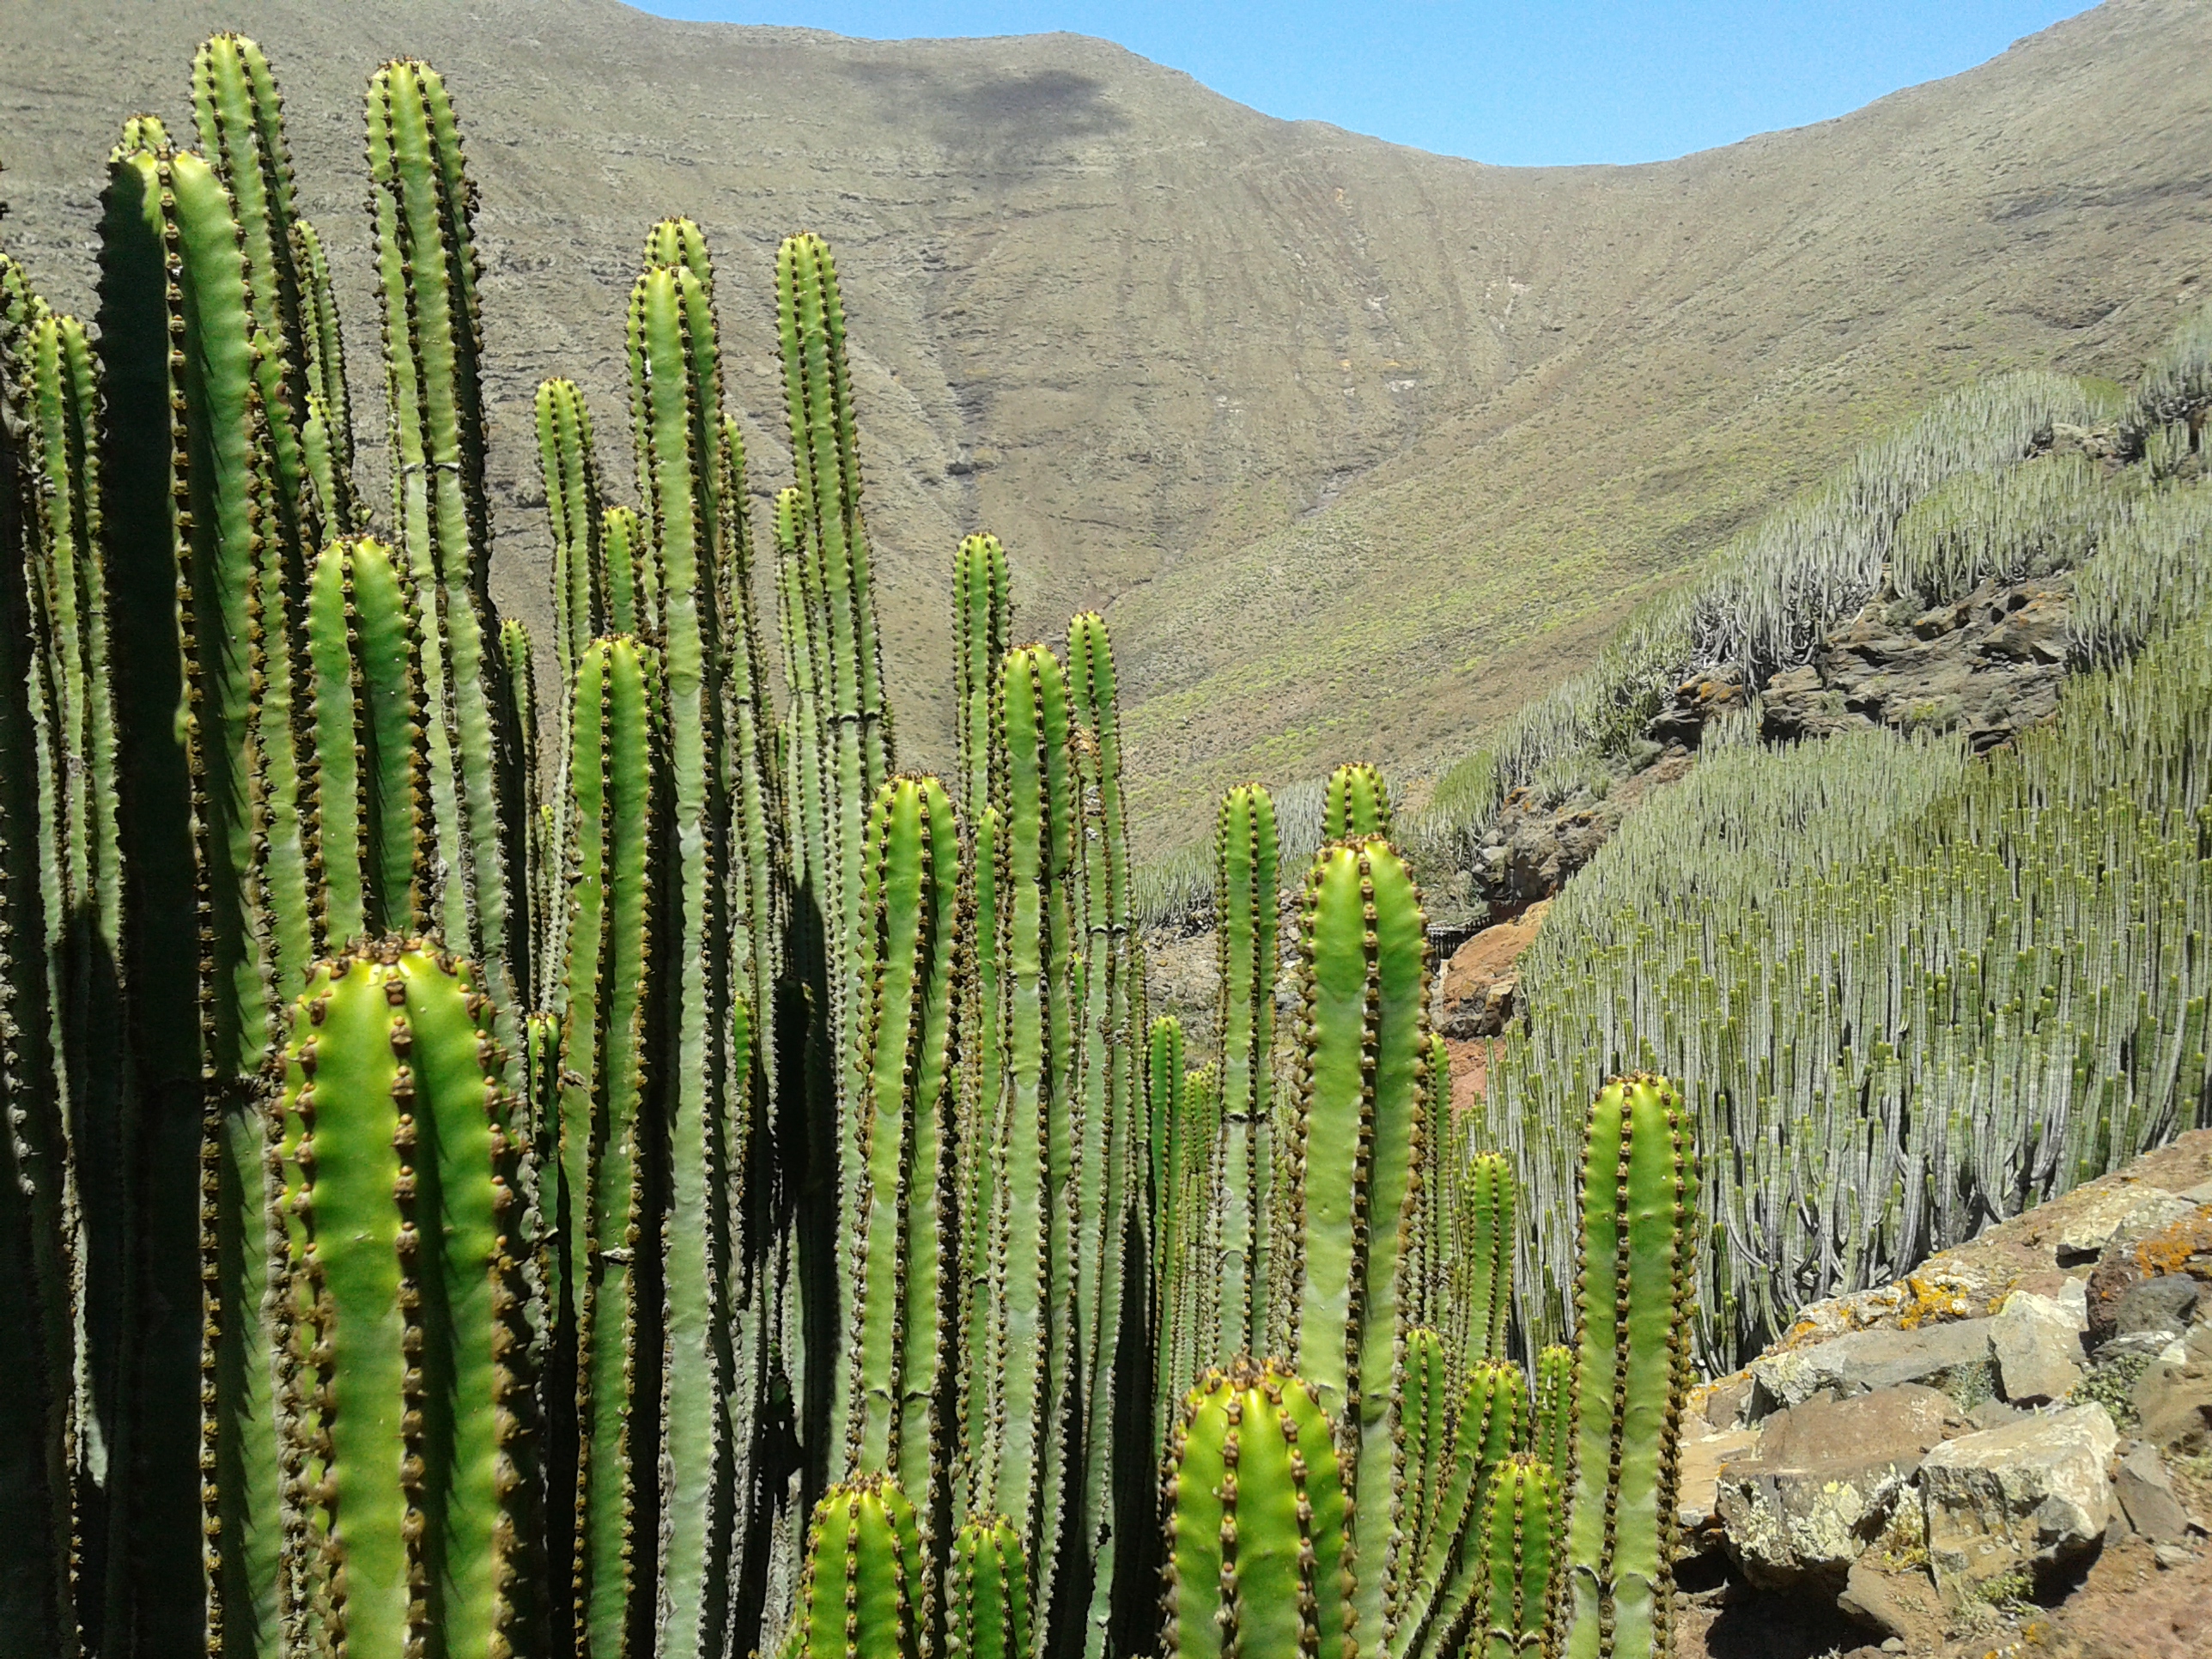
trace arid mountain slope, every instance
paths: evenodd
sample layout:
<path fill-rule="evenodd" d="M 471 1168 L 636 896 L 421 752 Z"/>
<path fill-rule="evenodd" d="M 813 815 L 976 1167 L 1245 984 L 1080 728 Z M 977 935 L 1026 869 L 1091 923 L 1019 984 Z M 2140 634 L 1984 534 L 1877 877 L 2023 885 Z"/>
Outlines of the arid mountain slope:
<path fill-rule="evenodd" d="M 572 373 L 592 395 L 611 471 L 626 472 L 619 315 L 641 236 L 653 216 L 690 210 L 714 240 L 730 389 L 752 422 L 757 489 L 784 477 L 768 285 L 775 238 L 812 227 L 837 246 L 854 323 L 892 682 L 910 763 L 941 761 L 945 726 L 945 562 L 959 532 L 994 527 L 1016 554 L 1022 629 L 1049 635 L 1074 605 L 1110 604 L 1125 666 L 1128 746 L 1154 842 L 1188 831 L 1210 791 L 1236 775 L 1294 777 L 1349 752 L 1416 763 L 1547 686 L 1628 603 L 1934 391 L 2014 363 L 2124 374 L 2203 289 L 2212 256 L 2212 9 L 2196 0 L 2113 0 L 1961 76 L 1899 94 L 1845 118 L 1648 167 L 1516 170 L 1424 155 L 1320 125 L 1271 120 L 1105 43 L 1067 35 L 871 45 L 804 31 L 669 23 L 605 0 L 114 4 L 10 0 L 0 12 L 0 147 L 15 213 L 0 230 L 58 300 L 88 306 L 99 166 L 122 112 L 150 106 L 183 127 L 187 54 L 210 27 L 244 27 L 268 46 L 284 85 L 305 200 L 344 264 L 356 375 L 374 377 L 358 99 L 367 70 L 400 50 L 440 63 L 455 88 L 482 193 L 502 603 L 534 618 L 544 608 L 529 392 L 544 374 Z"/>

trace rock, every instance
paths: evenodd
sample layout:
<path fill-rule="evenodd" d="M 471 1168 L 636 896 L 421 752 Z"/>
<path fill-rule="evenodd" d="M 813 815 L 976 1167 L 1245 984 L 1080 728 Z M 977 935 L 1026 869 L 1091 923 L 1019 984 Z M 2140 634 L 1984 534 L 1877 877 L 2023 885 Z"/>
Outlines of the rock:
<path fill-rule="evenodd" d="M 2156 1359 L 2146 1369 L 2133 1391 L 2132 1401 L 2142 1438 L 2160 1449 L 2200 1449 L 2212 1431 L 2212 1326 L 2197 1326 L 2185 1339 L 2180 1358 Z"/>
<path fill-rule="evenodd" d="M 1716 1431 L 1735 1429 L 1743 1420 L 1743 1413 L 1753 1395 L 1754 1385 L 1749 1374 L 1741 1372 L 1717 1380 L 1704 1391 L 1703 1413 L 1707 1423 Z"/>
<path fill-rule="evenodd" d="M 2136 1229 L 2150 1231 L 2186 1212 L 2190 1206 L 2167 1192 L 2136 1183 L 2127 1183 L 2080 1195 L 2080 1201 L 2071 1207 L 2064 1222 L 2051 1236 L 2061 1266 L 2099 1258 L 2123 1231 Z"/>
<path fill-rule="evenodd" d="M 2089 1282 L 2088 1309 L 2092 1340 L 2100 1345 L 2118 1333 L 2118 1307 L 2138 1283 L 2183 1274 L 2201 1280 L 2212 1279 L 2212 1205 L 2192 1206 L 2160 1191 L 2117 1231 L 2104 1249 Z"/>
<path fill-rule="evenodd" d="M 1516 983 L 1515 963 L 1533 941 L 1552 902 L 1541 900 L 1529 905 L 1518 917 L 1478 932 L 1455 952 L 1446 968 L 1441 994 L 1443 1030 L 1447 1036 L 1462 1038 L 1498 1035 L 1511 1015 Z"/>
<path fill-rule="evenodd" d="M 2147 1442 L 2138 1442 L 2118 1463 L 2113 1474 L 2113 1493 L 2133 1531 L 2156 1542 L 2179 1542 L 2185 1537 L 2190 1519 L 2176 1496 L 2157 1447 Z"/>
<path fill-rule="evenodd" d="M 1942 1610 L 1926 1575 L 1917 1571 L 1895 1574 L 1882 1572 L 1862 1559 L 1850 1565 L 1844 1589 L 1837 1597 L 1838 1607 L 1848 1618 L 1883 1636 L 1882 1651 L 1901 1651 L 1917 1636 L 1942 1623 Z"/>
<path fill-rule="evenodd" d="M 2105 1407 L 2092 1403 L 1952 1440 L 1933 1449 L 1921 1463 L 1919 1480 L 1925 1509 L 1930 1567 L 1947 1602 L 1958 1606 L 1975 1585 L 2021 1569 L 2040 1571 L 2075 1560 L 2096 1547 L 2112 1514 L 2112 1493 L 2105 1471 L 2118 1437 Z"/>
<path fill-rule="evenodd" d="M 2136 1282 L 2124 1291 L 2115 1305 L 2113 1317 L 2117 1336 L 2162 1333 L 2178 1334 L 2187 1329 L 2200 1300 L 2201 1288 L 2196 1280 L 2186 1276 L 2171 1275 Z"/>
<path fill-rule="evenodd" d="M 1723 667 L 1694 675 L 1676 688 L 1671 707 L 1655 717 L 1646 730 L 1650 738 L 1662 744 L 1679 744 L 1692 750 L 1698 745 L 1705 723 L 1718 713 L 1747 708 L 1748 696 L 1738 670 Z"/>
<path fill-rule="evenodd" d="M 1731 1428 L 1705 1434 L 1686 1433 L 1680 1445 L 1677 1474 L 1677 1518 L 1681 1534 L 1678 1550 L 1684 1556 L 1702 1556 L 1723 1541 L 1719 1504 L 1720 1484 L 1727 1467 L 1754 1455 L 1759 1442 L 1759 1431 L 1754 1428 Z M 1695 1427 L 1693 1419 L 1685 1428 Z"/>
<path fill-rule="evenodd" d="M 2014 1291 L 1991 1323 L 1990 1348 L 1998 1367 L 2000 1386 L 2006 1400 L 2015 1404 L 2043 1402 L 2064 1397 L 2081 1380 L 2081 1334 L 2087 1324 L 2078 1297 L 2069 1302 L 2027 1291 Z"/>
<path fill-rule="evenodd" d="M 1762 733 L 1771 740 L 1788 741 L 1881 725 L 1898 730 L 1961 730 L 1977 750 L 1986 750 L 2054 714 L 2064 665 L 2071 589 L 2063 577 L 2001 586 L 1987 581 L 1959 602 L 1918 612 L 1899 602 L 1876 600 L 1821 642 L 1808 664 L 1773 677 L 1762 691 Z"/>
<path fill-rule="evenodd" d="M 1801 1404 L 1824 1391 L 1844 1396 L 1918 1382 L 1937 1389 L 1966 1387 L 1978 1368 L 1984 1376 L 1990 1364 L 1990 1337 L 1995 1321 L 1983 1317 L 1928 1325 L 1911 1330 L 1877 1328 L 1856 1332 L 1814 1346 L 1763 1356 L 1749 1367 L 1756 1387 L 1751 1412 L 1754 1418 Z"/>
<path fill-rule="evenodd" d="M 2192 1552 L 2177 1545 L 2160 1543 L 2154 1546 L 2154 1559 L 2160 1571 L 2171 1571 L 2187 1565 L 2193 1559 Z"/>
<path fill-rule="evenodd" d="M 2019 1408 L 1993 1396 L 1974 1405 L 1966 1413 L 1966 1420 L 1978 1431 L 1996 1428 L 2018 1420 L 2023 1414 Z"/>
<path fill-rule="evenodd" d="M 1748 1581 L 1764 1590 L 1786 1590 L 1810 1583 L 1831 1595 L 1843 1589 L 1849 1567 L 1882 1530 L 1927 1451 L 1940 1443 L 1954 1407 L 1943 1394 L 1909 1384 L 1842 1400 L 1814 1399 L 1766 1418 L 1759 1427 L 1757 1456 L 1729 1462 L 1718 1471 L 1718 1508 L 1730 1553 Z"/>

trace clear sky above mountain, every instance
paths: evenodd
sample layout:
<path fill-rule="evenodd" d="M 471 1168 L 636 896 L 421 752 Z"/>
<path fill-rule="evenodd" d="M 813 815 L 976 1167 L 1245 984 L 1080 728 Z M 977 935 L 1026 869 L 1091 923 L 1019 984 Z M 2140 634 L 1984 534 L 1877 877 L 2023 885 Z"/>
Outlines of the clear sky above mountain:
<path fill-rule="evenodd" d="M 1697 0 L 1665 3 L 1570 0 L 1508 4 L 1468 0 L 641 0 L 645 9 L 673 17 L 803 26 L 872 39 L 1006 34 L 1066 30 L 1103 37 L 1194 76 L 1212 89 L 1277 117 L 1316 119 L 1434 151 L 1514 166 L 1659 160 L 1842 114 L 1893 90 L 1963 70 L 2084 6 L 2076 0 Z"/>

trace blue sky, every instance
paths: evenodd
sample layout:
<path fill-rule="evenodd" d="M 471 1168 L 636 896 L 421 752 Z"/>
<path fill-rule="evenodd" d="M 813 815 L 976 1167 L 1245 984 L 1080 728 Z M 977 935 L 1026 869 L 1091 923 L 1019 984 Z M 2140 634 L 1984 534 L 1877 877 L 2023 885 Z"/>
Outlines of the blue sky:
<path fill-rule="evenodd" d="M 874 39 L 1018 33 L 1065 29 L 1107 38 L 1272 115 L 1319 119 L 1424 149 L 1504 164 L 1631 162 L 1665 158 L 1844 113 L 1897 88 L 1958 72 L 1998 53 L 2016 39 L 2087 8 L 2076 0 L 1710 0 L 1710 3 L 1601 3 L 1595 0 L 1486 3 L 1476 0 L 643 0 L 644 9 L 666 16 L 799 25 Z"/>

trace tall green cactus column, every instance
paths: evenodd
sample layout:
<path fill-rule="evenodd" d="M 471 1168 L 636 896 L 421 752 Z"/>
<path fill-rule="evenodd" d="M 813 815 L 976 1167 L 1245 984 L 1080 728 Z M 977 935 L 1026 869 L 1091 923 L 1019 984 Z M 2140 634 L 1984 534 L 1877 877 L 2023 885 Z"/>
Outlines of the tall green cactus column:
<path fill-rule="evenodd" d="M 1508 1459 L 1492 1480 L 1486 1497 L 1480 1542 L 1482 1580 L 1468 1659 L 1548 1659 L 1559 1650 L 1548 1617 L 1558 1590 L 1562 1493 L 1555 1474 L 1539 1458 L 1522 1455 Z"/>
<path fill-rule="evenodd" d="M 1303 1245 L 1295 1334 L 1297 1368 L 1325 1408 L 1340 1415 L 1340 1443 L 1351 1511 L 1358 1638 L 1362 1651 L 1380 1652 L 1385 1641 L 1389 1553 L 1399 1523 L 1394 1488 L 1400 1273 L 1419 1148 L 1427 988 L 1425 924 L 1410 871 L 1387 842 L 1341 842 L 1318 854 L 1306 882 L 1301 915 L 1299 1123 Z"/>
<path fill-rule="evenodd" d="M 1076 1350 L 1074 1236 L 1072 1199 L 1074 1146 L 1067 1005 L 1071 927 L 1070 888 L 1076 806 L 1070 762 L 1066 684 L 1056 658 L 1039 646 L 1010 651 L 1003 667 L 1000 727 L 1006 738 L 1008 807 L 1000 909 L 1005 1087 L 994 1148 L 994 1203 L 988 1254 L 997 1285 L 990 1366 L 999 1380 L 988 1436 L 973 1452 L 989 1480 L 977 1482 L 978 1504 L 1007 1516 L 1024 1536 L 1036 1588 L 1032 1604 L 1045 1610 L 1058 1556 Z"/>
<path fill-rule="evenodd" d="M 1266 790 L 1255 783 L 1231 789 L 1222 799 L 1215 834 L 1216 902 L 1220 970 L 1219 1152 L 1220 1352 L 1204 1359 L 1214 1364 L 1264 1347 L 1271 1250 L 1267 1194 L 1272 1185 L 1273 1154 L 1269 1141 L 1278 955 L 1278 847 L 1273 802 Z"/>
<path fill-rule="evenodd" d="M 411 927 L 419 921 L 418 840 L 422 805 L 420 732 L 416 697 L 416 647 L 408 578 L 392 550 L 372 539 L 332 542 L 316 562 L 306 618 L 311 678 L 307 696 L 317 764 L 311 799 L 312 834 L 320 878 L 317 899 L 324 933 L 334 947 Z"/>
<path fill-rule="evenodd" d="M 204 999 L 214 991 L 202 953 L 213 948 L 212 895 L 203 888 L 193 755 L 211 732 L 191 718 L 198 663 L 191 653 L 189 563 L 178 514 L 188 507 L 185 432 L 174 412 L 185 388 L 184 296 L 169 275 L 184 256 L 179 228 L 164 206 L 169 164 L 157 122 L 133 121 L 112 158 L 103 212 L 99 344 L 106 417 L 102 478 L 118 735 L 118 809 L 131 902 L 126 915 L 126 973 L 132 986 L 131 1047 L 142 1130 L 123 1167 L 135 1190 L 137 1281 L 125 1292 L 134 1360 L 112 1451 L 137 1477 L 118 1496 L 115 1559 L 131 1568 L 114 1581 L 116 1615 L 132 1620 L 151 1647 L 187 1654 L 204 1645 L 198 1361 L 203 1323 L 199 1274 L 201 1159 L 207 1126 L 203 1070 Z"/>
<path fill-rule="evenodd" d="M 1324 796 L 1322 834 L 1325 841 L 1388 837 L 1391 829 L 1391 812 L 1387 785 L 1379 769 L 1365 763 L 1353 763 L 1337 767 L 1327 781 Z"/>
<path fill-rule="evenodd" d="M 112 1154 L 133 1144 L 136 1126 L 123 1024 L 123 875 L 116 818 L 116 752 L 106 604 L 98 544 L 102 511 L 94 362 L 84 328 L 45 307 L 10 260 L 0 258 L 0 1322 L 22 1338 L 23 1361 L 0 1418 L 0 1481 L 24 1521 L 0 1553 L 0 1620 L 55 1654 L 100 1640 L 110 1540 L 105 1451 L 119 1433 L 131 1329 L 132 1190 L 126 1161 Z"/>
<path fill-rule="evenodd" d="M 999 804 L 1004 780 L 994 775 L 994 767 L 1003 765 L 1002 752 L 995 731 L 1000 675 L 1010 638 L 1012 607 L 1006 556 L 997 537 L 980 533 L 963 538 L 956 555 L 954 591 L 955 693 L 963 807 L 971 823 L 986 804 Z"/>
<path fill-rule="evenodd" d="M 468 968 L 416 941 L 393 939 L 319 967 L 294 1012 L 279 1115 L 283 1189 L 271 1212 L 284 1243 L 295 1381 L 284 1402 L 294 1477 L 285 1510 L 289 1553 L 318 1556 L 290 1639 L 317 1636 L 358 1659 L 422 1653 L 528 1653 L 544 1639 L 533 1597 L 543 1569 L 534 1555 L 537 1426 L 526 1323 L 520 1140 L 485 997 Z"/>
<path fill-rule="evenodd" d="M 394 528 L 416 580 L 430 815 L 445 890 L 428 897 L 444 937 L 477 958 L 501 1013 L 503 1042 L 514 1048 L 515 988 L 528 982 L 527 942 L 511 928 L 508 889 L 520 823 L 514 778 L 504 775 L 495 735 L 505 695 L 488 590 L 489 529 L 471 186 L 464 172 L 458 123 L 441 76 L 426 64 L 401 58 L 377 71 L 368 90 L 367 124 L 391 427 Z"/>
<path fill-rule="evenodd" d="M 1666 1079 L 1639 1073 L 1609 1083 L 1592 1107 L 1585 1146 L 1582 1262 L 1577 1287 L 1578 1337 L 1575 1472 L 1563 1606 L 1564 1652 L 1576 1659 L 1635 1659 L 1672 1652 L 1672 1551 L 1680 1416 L 1687 1374 L 1698 1176 L 1681 1096 Z"/>
<path fill-rule="evenodd" d="M 1241 1361 L 1227 1373 L 1210 1372 L 1189 1395 L 1176 1431 L 1163 1497 L 1167 1519 L 1168 1564 L 1162 1650 L 1179 1659 L 1337 1659 L 1355 1651 L 1346 1496 L 1340 1478 L 1334 1426 L 1306 1384 L 1273 1365 Z"/>
<path fill-rule="evenodd" d="M 863 1048 L 872 1111 L 864 1126 L 862 1200 L 850 1222 L 854 1315 L 839 1401 L 848 1468 L 891 1475 L 915 1504 L 926 1535 L 941 1540 L 949 1531 L 951 1458 L 940 1418 L 948 1399 L 948 1315 L 957 1288 L 950 1197 L 960 913 L 959 831 L 950 799 L 935 779 L 897 779 L 884 787 L 872 813 L 863 883 L 871 920 L 871 1005 Z"/>
<path fill-rule="evenodd" d="M 785 1659 L 919 1659 L 926 1650 L 935 1605 L 931 1576 L 923 1554 L 915 1509 L 890 1476 L 873 1474 L 836 1486 L 823 1498 L 813 1514 L 799 1613 Z"/>
<path fill-rule="evenodd" d="M 683 1656 L 721 1645 L 733 1519 L 728 1503 L 735 1463 L 727 1413 L 734 1361 L 731 1346 L 727 1036 L 732 963 L 718 876 L 729 857 L 725 752 L 720 356 L 704 250 L 689 222 L 665 222 L 648 237 L 647 265 L 632 287 L 627 326 L 638 473 L 659 581 L 661 649 L 672 815 L 665 880 L 668 1062 L 663 1101 L 670 1152 L 666 1265 L 668 1368 L 665 1381 L 662 1585 L 674 1622 L 661 1636 L 668 1653 Z"/>
<path fill-rule="evenodd" d="M 572 1589 L 563 1594 L 578 1651 L 599 1659 L 651 1649 L 651 1538 L 659 1459 L 635 1456 L 631 1448 L 658 1443 L 660 1361 L 659 1224 L 650 1161 L 654 1103 L 663 1080 L 647 1068 L 654 1057 L 657 892 L 650 860 L 666 808 L 657 664 L 649 650 L 617 637 L 587 648 L 574 686 L 568 777 L 571 834 L 557 1183 L 539 1201 L 563 1233 L 549 1284 L 558 1354 L 573 1353 L 574 1376 L 553 1376 L 555 1479 L 573 1463 L 573 1475 L 552 1493 L 573 1530 Z"/>

